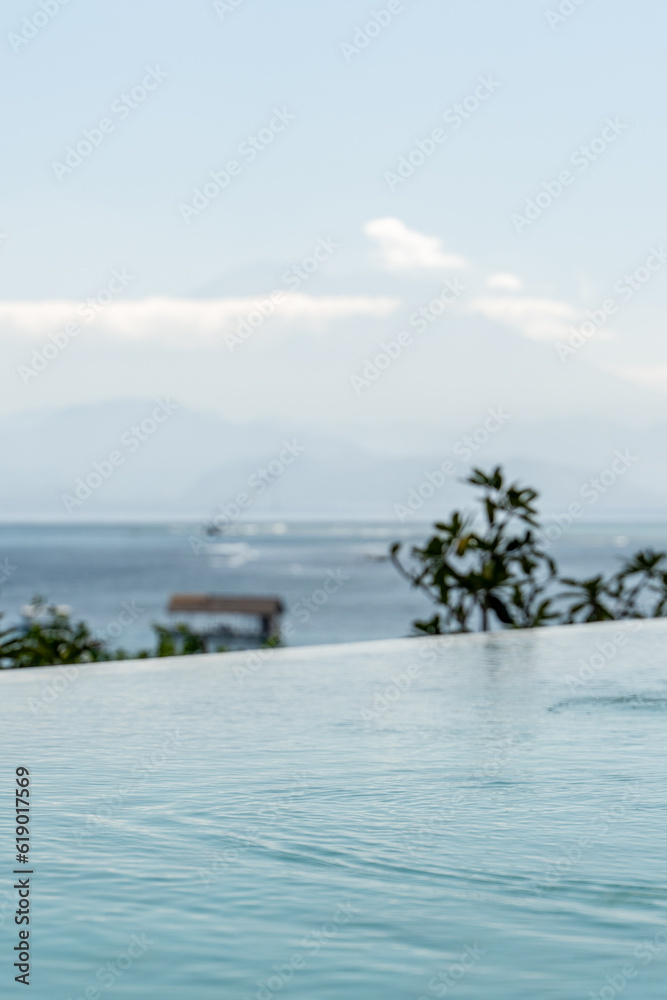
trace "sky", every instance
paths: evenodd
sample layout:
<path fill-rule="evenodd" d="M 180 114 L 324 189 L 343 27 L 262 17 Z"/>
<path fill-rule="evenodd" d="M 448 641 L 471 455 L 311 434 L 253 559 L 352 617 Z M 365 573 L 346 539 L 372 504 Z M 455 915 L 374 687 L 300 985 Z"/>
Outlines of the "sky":
<path fill-rule="evenodd" d="M 574 441 L 593 422 L 636 432 L 664 422 L 667 354 L 664 330 L 667 248 L 665 217 L 664 42 L 667 14 L 656 2 L 608 0 L 462 0 L 445 4 L 434 0 L 270 4 L 263 0 L 68 0 L 7 0 L 1 9 L 4 171 L 0 209 L 0 415 L 46 412 L 125 399 L 169 398 L 243 426 L 261 421 L 361 437 L 379 452 L 429 450 L 442 436 L 477 426 L 491 407 L 503 406 L 528 433 L 535 422 L 568 427 Z"/>

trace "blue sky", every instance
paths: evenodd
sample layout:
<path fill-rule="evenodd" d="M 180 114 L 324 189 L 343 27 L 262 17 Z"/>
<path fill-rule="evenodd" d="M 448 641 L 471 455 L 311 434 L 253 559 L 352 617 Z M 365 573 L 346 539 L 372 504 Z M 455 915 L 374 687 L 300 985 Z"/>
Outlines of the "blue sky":
<path fill-rule="evenodd" d="M 43 24 L 38 0 L 6 0 L 2 12 L 5 153 L 0 218 L 0 332 L 6 361 L 0 380 L 0 409 L 5 413 L 165 393 L 238 422 L 278 419 L 330 428 L 357 426 L 415 442 L 503 403 L 524 419 L 597 419 L 631 426 L 661 421 L 667 376 L 664 311 L 667 266 L 659 261 L 665 226 L 664 173 L 665 11 L 654 2 L 497 0 L 405 0 L 357 53 L 348 48 L 387 2 L 267 4 L 266 0 L 194 0 L 70 0 Z M 466 291 L 412 343 L 373 384 L 356 393 L 351 379 L 409 324 L 409 316 L 439 295 L 445 281 L 459 281 Z M 111 303 L 34 378 L 19 374 L 84 300 L 103 291 L 122 269 L 132 276 Z M 246 343 L 232 350 L 228 334 L 272 290 L 286 291 L 283 274 L 301 263 L 323 239 L 337 247 Z M 224 191 L 187 223 L 179 207 L 232 159 L 241 166 Z M 562 358 L 555 348 L 610 298 L 618 308 L 572 357 Z M 114 127 L 71 173 L 57 178 L 54 166 L 105 118 Z M 565 169 L 573 178 L 520 234 L 511 220 Z M 399 186 L 386 178 L 439 127 L 447 137 Z M 457 128 L 450 110 L 474 95 L 481 79 L 494 81 L 493 90 Z M 243 141 L 282 122 L 284 126 L 252 161 L 238 151 Z M 161 82 L 127 113 L 115 111 L 151 69 Z M 617 285 L 649 259 L 656 268 L 628 297 Z M 594 142 L 586 170 L 572 157 Z"/>

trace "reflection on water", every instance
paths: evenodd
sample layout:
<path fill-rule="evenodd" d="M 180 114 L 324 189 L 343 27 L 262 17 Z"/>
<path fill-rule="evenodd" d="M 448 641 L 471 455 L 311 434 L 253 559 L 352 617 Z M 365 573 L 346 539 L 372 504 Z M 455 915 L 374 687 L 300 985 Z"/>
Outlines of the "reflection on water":
<path fill-rule="evenodd" d="M 572 695 L 570 688 L 579 663 L 612 633 L 603 625 L 438 640 L 429 639 L 95 666 L 60 684 L 57 667 L 0 675 L 6 792 L 1 807 L 3 843 L 10 843 L 9 775 L 18 764 L 31 767 L 35 899 L 33 998 L 80 997 L 90 988 L 132 998 L 390 1000 L 448 997 L 503 1000 L 587 997 L 626 980 L 628 996 L 663 1000 L 667 951 L 665 924 L 666 735 L 662 688 L 667 680 L 667 625 L 653 622 L 629 638 L 615 657 Z M 11 910 L 3 896 L 5 928 L 0 974 L 11 983 Z"/>
<path fill-rule="evenodd" d="M 616 709 L 630 709 L 634 710 L 641 709 L 652 711 L 667 711 L 667 698 L 664 694 L 651 692 L 642 692 L 640 693 L 630 693 L 607 697 L 603 696 L 574 698 L 561 702 L 554 706 L 549 710 L 558 711 L 582 709 L 592 711 L 598 711 L 605 708 Z"/>

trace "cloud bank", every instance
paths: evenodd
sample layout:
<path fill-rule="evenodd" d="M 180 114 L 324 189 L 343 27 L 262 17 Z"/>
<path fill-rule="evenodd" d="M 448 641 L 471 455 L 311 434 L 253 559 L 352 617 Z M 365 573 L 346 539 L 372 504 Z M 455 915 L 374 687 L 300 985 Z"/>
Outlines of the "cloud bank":
<path fill-rule="evenodd" d="M 391 315 L 397 308 L 400 300 L 385 296 L 313 296 L 298 292 L 283 291 L 278 302 L 271 296 L 235 297 L 216 299 L 197 299 L 154 297 L 138 300 L 118 300 L 99 308 L 89 320 L 91 307 L 74 301 L 0 302 L 0 336 L 39 340 L 70 323 L 84 324 L 93 321 L 108 335 L 120 341 L 155 341 L 169 346 L 190 347 L 214 344 L 227 334 L 233 334 L 242 322 L 256 329 L 271 320 L 316 332 L 325 329 L 331 322 L 354 317 L 382 318 Z"/>

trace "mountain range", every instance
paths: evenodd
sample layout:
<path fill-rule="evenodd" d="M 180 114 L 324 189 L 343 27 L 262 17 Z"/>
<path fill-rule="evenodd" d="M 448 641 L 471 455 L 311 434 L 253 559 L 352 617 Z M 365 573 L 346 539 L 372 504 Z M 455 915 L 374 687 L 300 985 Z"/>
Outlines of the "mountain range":
<path fill-rule="evenodd" d="M 163 410 L 155 400 L 123 399 L 26 412 L 0 417 L 0 520 L 77 521 L 180 518 L 204 521 L 227 515 L 241 519 L 337 519 L 428 520 L 442 516 L 471 495 L 459 482 L 473 464 L 488 468 L 501 462 L 510 474 L 540 489 L 542 511 L 558 515 L 574 503 L 582 504 L 584 518 L 595 520 L 643 517 L 662 521 L 667 510 L 667 466 L 664 460 L 667 427 L 657 425 L 637 432 L 589 422 L 584 431 L 578 422 L 529 424 L 511 421 L 497 433 L 451 427 L 442 431 L 442 449 L 422 448 L 389 436 L 372 440 L 268 422 L 234 424 L 213 413 L 163 400 Z M 162 423 L 152 417 L 158 409 Z"/>

